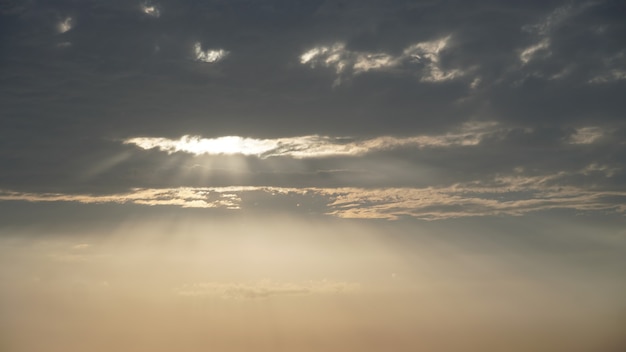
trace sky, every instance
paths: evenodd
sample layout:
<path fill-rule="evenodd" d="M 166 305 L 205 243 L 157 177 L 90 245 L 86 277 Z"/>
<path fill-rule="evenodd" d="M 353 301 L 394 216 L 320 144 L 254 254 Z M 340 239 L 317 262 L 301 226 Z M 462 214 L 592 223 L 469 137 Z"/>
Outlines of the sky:
<path fill-rule="evenodd" d="M 241 0 L 0 0 L 0 310 L 0 351 L 305 351 L 622 351 L 626 346 L 626 32 L 626 3 L 616 0 L 578 1 Z"/>

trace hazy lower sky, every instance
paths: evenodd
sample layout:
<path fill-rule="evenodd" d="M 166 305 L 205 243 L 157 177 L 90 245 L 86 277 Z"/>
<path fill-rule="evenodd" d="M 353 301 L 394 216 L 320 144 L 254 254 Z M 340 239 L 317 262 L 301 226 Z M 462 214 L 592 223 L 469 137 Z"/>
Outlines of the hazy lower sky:
<path fill-rule="evenodd" d="M 626 5 L 622 0 L 557 1 L 245 0 L 168 0 L 156 1 L 100 0 L 0 0 L 0 351 L 58 351 L 233 351 L 472 351 L 621 352 L 626 346 L 626 44 Z"/>

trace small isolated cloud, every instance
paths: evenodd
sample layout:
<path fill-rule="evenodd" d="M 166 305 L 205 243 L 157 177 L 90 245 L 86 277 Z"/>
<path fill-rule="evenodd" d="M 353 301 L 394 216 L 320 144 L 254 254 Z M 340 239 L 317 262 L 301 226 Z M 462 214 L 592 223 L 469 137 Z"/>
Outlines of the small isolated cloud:
<path fill-rule="evenodd" d="M 382 52 L 369 52 L 348 50 L 343 43 L 338 43 L 328 46 L 318 46 L 308 50 L 300 55 L 300 63 L 314 68 L 319 66 L 323 67 L 334 68 L 338 76 L 336 84 L 341 83 L 341 75 L 355 75 L 370 71 L 379 71 L 406 66 L 420 67 L 420 80 L 424 82 L 438 82 L 450 80 L 463 75 L 463 71 L 456 69 L 447 70 L 441 67 L 440 60 L 440 54 L 448 45 L 450 36 L 436 40 L 417 43 L 409 46 L 399 55 L 393 55 Z"/>
<path fill-rule="evenodd" d="M 220 61 L 224 59 L 229 53 L 229 52 L 223 49 L 211 49 L 203 50 L 200 42 L 195 42 L 193 49 L 195 60 L 198 61 L 208 63 L 215 63 Z"/>
<path fill-rule="evenodd" d="M 92 246 L 91 245 L 86 243 L 80 243 L 82 244 L 78 244 L 71 247 L 71 249 L 76 250 L 83 250 L 88 248 Z"/>
<path fill-rule="evenodd" d="M 158 6 L 149 2 L 145 2 L 140 5 L 140 8 L 143 13 L 147 15 L 155 18 L 159 18 L 161 14 L 161 12 Z"/>
<path fill-rule="evenodd" d="M 57 31 L 60 33 L 65 33 L 72 29 L 74 24 L 74 21 L 72 17 L 67 17 L 61 21 L 57 24 Z"/>
<path fill-rule="evenodd" d="M 314 295 L 324 295 L 343 294 L 352 292 L 358 289 L 359 285 L 355 283 L 340 282 L 325 280 L 301 282 L 297 283 L 289 282 L 279 282 L 268 280 L 262 280 L 257 282 L 251 283 L 215 282 L 209 282 L 186 284 L 175 290 L 180 296 L 211 296 L 226 299 L 266 299 L 279 296 Z"/>
<path fill-rule="evenodd" d="M 164 138 L 144 137 L 129 138 L 122 143 L 131 144 L 146 150 L 155 148 L 168 153 L 183 152 L 198 155 L 207 154 L 211 155 L 232 154 L 252 155 L 264 158 L 269 157 L 290 157 L 299 159 L 312 158 L 346 156 L 357 156 L 378 151 L 410 147 L 415 148 L 438 148 L 471 146 L 479 144 L 484 137 L 503 131 L 493 122 L 465 123 L 456 130 L 448 133 L 435 135 L 421 135 L 410 137 L 395 137 L 387 136 L 364 140 L 356 140 L 352 138 L 321 136 L 316 135 L 273 139 L 258 139 L 235 136 L 230 136 L 207 139 L 196 136 L 184 136 L 177 140 Z"/>

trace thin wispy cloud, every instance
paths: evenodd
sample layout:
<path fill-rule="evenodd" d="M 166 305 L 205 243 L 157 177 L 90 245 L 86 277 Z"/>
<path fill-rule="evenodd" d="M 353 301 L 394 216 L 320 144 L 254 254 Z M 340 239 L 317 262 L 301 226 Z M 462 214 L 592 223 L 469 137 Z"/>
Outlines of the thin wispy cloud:
<path fill-rule="evenodd" d="M 533 61 L 544 60 L 548 62 L 554 50 L 561 50 L 555 46 L 562 43 L 554 42 L 555 34 L 564 26 L 576 20 L 574 18 L 599 5 L 603 1 L 591 1 L 578 3 L 572 2 L 554 9 L 542 21 L 522 26 L 522 32 L 527 33 L 535 37 L 535 42 L 519 50 L 519 59 L 523 66 Z M 600 84 L 613 82 L 626 79 L 626 62 L 624 53 L 621 51 L 608 57 L 595 56 L 589 59 L 595 61 L 596 68 L 587 74 L 592 74 L 586 82 L 592 84 Z M 569 65 L 563 67 L 560 71 L 548 73 L 538 68 L 533 68 L 533 77 L 544 77 L 550 80 L 562 79 L 570 75 L 579 64 L 575 61 L 571 61 Z M 602 26 L 598 28 L 588 27 L 587 32 L 593 32 L 597 37 L 602 37 L 606 28 Z"/>
<path fill-rule="evenodd" d="M 338 77 L 334 84 L 340 84 L 342 76 L 356 75 L 370 71 L 383 71 L 405 66 L 410 67 L 419 72 L 419 79 L 424 82 L 440 82 L 450 80 L 461 76 L 465 73 L 459 69 L 444 69 L 440 62 L 440 53 L 446 49 L 450 40 L 450 36 L 435 40 L 416 43 L 405 48 L 401 54 L 395 55 L 383 52 L 370 52 L 349 50 L 344 43 L 339 42 L 328 46 L 316 46 L 301 54 L 299 62 L 312 68 L 319 67 L 326 67 L 334 69 Z"/>
<path fill-rule="evenodd" d="M 152 17 L 157 18 L 161 17 L 161 11 L 159 7 L 159 6 L 150 2 L 145 2 L 140 5 L 140 7 L 141 11 L 145 14 Z"/>
<path fill-rule="evenodd" d="M 602 70 L 598 74 L 591 78 L 590 78 L 588 82 L 594 84 L 602 84 L 609 83 L 617 81 L 626 80 L 626 50 L 622 50 L 616 54 L 609 57 L 604 58 L 602 61 Z"/>
<path fill-rule="evenodd" d="M 599 140 L 605 135 L 606 131 L 599 127 L 590 126 L 588 127 L 584 127 L 576 129 L 575 133 L 570 136 L 569 141 L 572 144 L 591 144 Z"/>
<path fill-rule="evenodd" d="M 551 32 L 558 26 L 567 20 L 576 13 L 584 10 L 588 5 L 577 7 L 569 4 L 558 8 L 553 11 L 542 21 L 538 23 L 526 25 L 522 27 L 522 31 L 536 35 L 540 39 L 535 43 L 521 50 L 519 57 L 523 64 L 527 64 L 534 58 L 539 57 L 540 53 L 544 58 L 550 55 L 549 49 L 551 44 L 550 39 Z"/>
<path fill-rule="evenodd" d="M 326 205 L 320 210 L 325 214 L 342 218 L 355 218 L 395 220 L 406 217 L 428 220 L 440 220 L 454 218 L 480 216 L 518 216 L 533 212 L 556 209 L 568 209 L 583 212 L 593 212 L 602 211 L 626 214 L 626 191 L 610 189 L 597 189 L 571 185 L 566 180 L 599 171 L 610 178 L 619 169 L 604 165 L 592 164 L 581 170 L 537 176 L 527 176 L 515 174 L 498 176 L 491 179 L 458 183 L 446 186 L 417 188 L 359 188 L 355 187 L 323 188 L 310 187 L 300 188 L 276 187 L 187 187 L 163 189 L 136 189 L 129 192 L 107 195 L 91 195 L 47 193 L 29 193 L 6 191 L 0 192 L 0 201 L 56 202 L 76 202 L 88 204 L 111 203 L 133 204 L 155 206 L 178 206 L 186 208 L 243 209 L 253 208 L 261 201 L 267 210 L 287 198 L 297 197 L 301 203 L 324 201 Z"/>

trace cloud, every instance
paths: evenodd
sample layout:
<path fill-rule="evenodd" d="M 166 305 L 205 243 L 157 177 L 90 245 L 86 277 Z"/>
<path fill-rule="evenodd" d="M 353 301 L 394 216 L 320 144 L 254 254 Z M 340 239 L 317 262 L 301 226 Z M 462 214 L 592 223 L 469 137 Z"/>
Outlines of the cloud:
<path fill-rule="evenodd" d="M 583 128 L 576 129 L 575 133 L 570 136 L 569 141 L 572 144 L 592 144 L 600 139 L 604 136 L 605 132 L 602 128 L 598 127 L 581 127 Z"/>
<path fill-rule="evenodd" d="M 556 8 L 540 22 L 522 26 L 522 31 L 535 36 L 536 42 L 520 50 L 519 59 L 524 66 L 535 59 L 545 59 L 560 51 L 557 56 L 562 56 L 554 61 L 560 61 L 560 72 L 544 73 L 544 69 L 553 66 L 547 63 L 543 69 L 535 67 L 531 75 L 535 77 L 544 77 L 550 80 L 562 79 L 570 75 L 577 69 L 581 70 L 580 64 L 565 56 L 574 54 L 583 56 L 587 60 L 594 63 L 593 68 L 587 68 L 592 77 L 586 80 L 589 84 L 603 84 L 626 79 L 626 62 L 624 52 L 620 51 L 607 57 L 598 53 L 588 52 L 578 53 L 572 52 L 562 40 L 559 32 L 575 17 L 601 4 L 601 1 L 572 3 Z M 596 28 L 588 25 L 587 32 L 593 32 L 597 37 L 603 37 L 606 30 L 606 24 Z M 584 22 L 580 25 L 584 28 L 586 24 Z M 584 46 L 579 44 L 580 48 Z M 601 40 L 600 38 L 594 40 Z"/>
<path fill-rule="evenodd" d="M 626 28 L 619 15 L 624 5 L 617 1 L 544 3 L 526 2 L 515 4 L 478 2 L 469 7 L 463 3 L 352 1 L 339 5 L 326 2 L 172 1 L 136 1 L 42 2 L 11 1 L 2 7 L 1 59 L 0 112 L 4 126 L 0 131 L 0 188 L 39 195 L 53 191 L 65 196 L 72 194 L 117 194 L 132 189 L 169 189 L 239 185 L 290 187 L 363 187 L 419 189 L 492 178 L 521 165 L 531 175 L 579 171 L 592 164 L 617 170 L 624 167 L 624 100 L 621 93 L 626 70 L 623 40 Z M 186 199 L 173 194 L 159 199 L 145 197 L 152 204 L 221 208 L 219 199 Z M 598 170 L 571 181 L 581 187 L 583 182 L 609 188 L 623 184 L 623 171 L 613 171 L 608 179 Z M 463 123 L 477 120 L 497 123 L 472 130 Z M 330 83 L 336 78 L 355 81 L 333 90 Z M 69 31 L 58 36 L 57 25 L 67 22 Z M 117 142 L 129 137 L 135 142 L 124 145 Z M 235 157 L 213 157 L 217 154 L 241 154 Z M 202 150 L 212 142 L 220 147 Z"/>
<path fill-rule="evenodd" d="M 60 33 L 65 33 L 69 31 L 73 28 L 74 24 L 74 21 L 72 17 L 67 17 L 64 20 L 60 21 L 57 25 L 57 31 Z"/>
<path fill-rule="evenodd" d="M 527 63 L 540 52 L 546 52 L 550 45 L 549 39 L 544 39 L 539 42 L 528 47 L 522 50 L 520 54 L 520 60 L 525 64 Z"/>
<path fill-rule="evenodd" d="M 186 284 L 175 290 L 180 296 L 213 296 L 225 299 L 266 299 L 279 296 L 320 295 L 324 295 L 343 294 L 353 292 L 359 288 L 359 284 L 355 283 L 340 282 L 325 280 L 301 282 L 278 282 L 270 280 L 262 280 L 257 282 L 249 283 L 219 282 L 207 282 Z"/>
<path fill-rule="evenodd" d="M 425 135 L 410 137 L 395 137 L 387 136 L 364 140 L 356 140 L 348 137 L 310 136 L 270 139 L 259 139 L 230 136 L 209 139 L 196 136 L 184 136 L 177 140 L 164 138 L 142 137 L 129 138 L 123 141 L 124 144 L 131 144 L 146 150 L 155 148 L 168 153 L 183 152 L 198 155 L 207 154 L 211 155 L 234 154 L 251 155 L 261 157 L 290 157 L 299 159 L 344 156 L 358 156 L 378 151 L 402 148 L 440 148 L 464 146 L 473 146 L 479 144 L 484 137 L 503 132 L 492 122 L 474 122 L 465 124 L 455 131 L 439 135 Z"/>
<path fill-rule="evenodd" d="M 528 213 L 556 209 L 568 209 L 583 212 L 605 211 L 625 214 L 626 208 L 622 203 L 626 196 L 626 191 L 592 191 L 574 187 L 534 185 L 529 183 L 543 180 L 543 178 L 527 178 L 518 180 L 514 179 L 496 187 L 475 187 L 471 185 L 456 185 L 451 187 L 414 189 L 351 189 L 353 188 L 321 191 L 335 200 L 328 205 L 330 210 L 328 214 L 343 218 L 396 220 L 405 217 L 426 220 L 441 220 L 455 218 L 481 216 L 520 216 Z"/>
<path fill-rule="evenodd" d="M 602 84 L 609 83 L 617 81 L 626 80 L 626 50 L 622 50 L 616 54 L 606 58 L 602 59 L 603 65 L 602 70 L 589 80 L 588 83 L 597 84 Z"/>
<path fill-rule="evenodd" d="M 523 25 L 522 30 L 536 35 L 540 38 L 539 41 L 521 50 L 519 57 L 523 64 L 527 64 L 540 53 L 545 53 L 544 57 L 549 56 L 550 40 L 550 35 L 552 30 L 571 16 L 573 15 L 574 9 L 572 5 L 565 5 L 567 6 L 559 7 L 552 12 L 542 21 L 535 24 Z"/>
<path fill-rule="evenodd" d="M 463 71 L 459 69 L 446 70 L 441 67 L 440 54 L 449 44 L 450 35 L 441 39 L 413 44 L 406 47 L 400 55 L 393 55 L 383 52 L 375 52 L 355 51 L 347 49 L 345 44 L 340 42 L 327 46 L 318 46 L 308 50 L 300 55 L 300 63 L 314 68 L 318 66 L 334 68 L 338 76 L 336 84 L 341 83 L 341 75 L 356 75 L 370 71 L 383 71 L 403 66 L 419 68 L 420 74 L 420 80 L 424 82 L 438 82 L 450 80 L 463 75 Z"/>
<path fill-rule="evenodd" d="M 145 2 L 140 5 L 140 8 L 143 13 L 147 15 L 155 18 L 159 18 L 161 14 L 161 12 L 158 6 L 153 4 L 149 2 Z"/>
<path fill-rule="evenodd" d="M 614 166 L 591 164 L 580 170 L 533 176 L 521 174 L 521 169 L 510 175 L 498 175 L 492 178 L 455 183 L 447 186 L 366 188 L 350 187 L 329 188 L 309 187 L 296 188 L 280 187 L 193 187 L 162 189 L 136 189 L 126 193 L 106 195 L 82 195 L 25 193 L 6 191 L 0 192 L 0 201 L 58 202 L 77 202 L 89 204 L 106 203 L 127 203 L 145 205 L 169 205 L 187 208 L 211 208 L 253 210 L 259 204 L 263 204 L 263 209 L 280 208 L 282 202 L 298 203 L 305 212 L 310 209 L 309 204 L 322 213 L 342 218 L 381 219 L 394 220 L 406 217 L 427 220 L 438 220 L 465 217 L 488 216 L 518 216 L 533 212 L 557 209 L 569 209 L 585 213 L 601 211 L 626 214 L 626 191 L 613 188 L 603 188 L 573 185 L 571 180 L 599 173 L 606 177 L 613 177 L 621 169 Z M 296 213 L 301 210 L 290 209 Z"/>
<path fill-rule="evenodd" d="M 208 188 L 196 188 L 182 187 L 180 188 L 154 189 L 134 189 L 130 192 L 105 195 L 71 194 L 55 193 L 25 193 L 9 191 L 3 191 L 0 195 L 0 200 L 17 200 L 33 202 L 76 202 L 86 204 L 116 203 L 120 204 L 129 203 L 153 206 L 158 205 L 164 205 L 179 206 L 185 208 L 215 208 L 238 209 L 240 200 L 237 196 L 233 196 L 234 191 L 244 192 L 250 188 L 242 187 Z"/>
<path fill-rule="evenodd" d="M 549 35 L 552 30 L 559 25 L 576 13 L 582 11 L 587 7 L 591 5 L 591 3 L 587 3 L 579 7 L 575 7 L 571 4 L 559 7 L 554 10 L 547 16 L 543 20 L 538 23 L 525 25 L 521 29 L 527 32 L 534 33 L 543 36 Z"/>
<path fill-rule="evenodd" d="M 215 63 L 220 61 L 224 59 L 230 53 L 223 49 L 208 49 L 204 51 L 202 50 L 202 46 L 200 42 L 195 42 L 193 49 L 196 62 L 197 61 L 208 63 Z"/>

